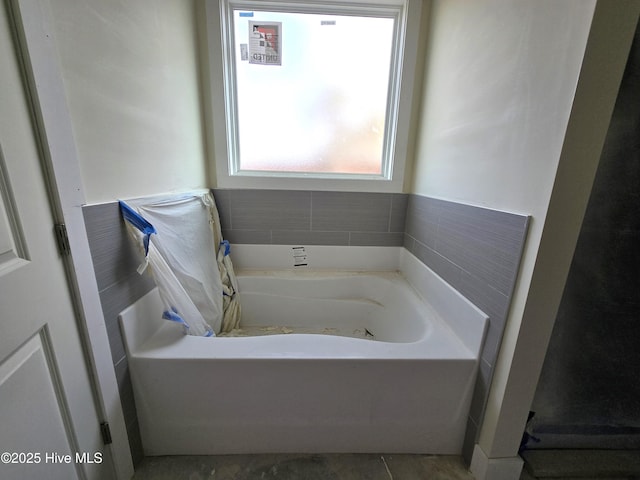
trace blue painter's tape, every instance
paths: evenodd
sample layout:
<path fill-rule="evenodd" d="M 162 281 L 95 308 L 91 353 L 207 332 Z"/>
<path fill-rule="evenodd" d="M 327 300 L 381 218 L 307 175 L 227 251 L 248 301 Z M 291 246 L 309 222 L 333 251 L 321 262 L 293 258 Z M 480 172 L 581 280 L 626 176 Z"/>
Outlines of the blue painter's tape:
<path fill-rule="evenodd" d="M 188 324 L 178 313 L 176 308 L 174 307 L 173 306 L 171 310 L 167 310 L 163 312 L 162 317 L 164 319 L 176 322 L 184 325 L 186 329 L 190 328 Z"/>
<path fill-rule="evenodd" d="M 148 253 L 149 245 L 149 239 L 151 234 L 156 234 L 157 232 L 154 226 L 143 217 L 124 202 L 119 200 L 120 209 L 125 220 L 127 221 L 143 233 L 144 237 L 143 242 L 145 253 L 145 257 Z"/>
<path fill-rule="evenodd" d="M 178 313 L 177 309 L 174 307 L 171 308 L 173 309 L 164 311 L 162 315 L 162 319 L 173 321 L 182 325 L 184 330 L 183 334 L 187 335 L 190 328 L 188 324 Z"/>
<path fill-rule="evenodd" d="M 254 12 L 239 12 L 239 16 L 242 17 L 252 17 L 254 16 Z"/>
<path fill-rule="evenodd" d="M 224 252 L 224 256 L 225 256 L 229 255 L 230 251 L 230 245 L 227 239 L 220 242 L 221 247 L 223 244 L 225 248 Z"/>

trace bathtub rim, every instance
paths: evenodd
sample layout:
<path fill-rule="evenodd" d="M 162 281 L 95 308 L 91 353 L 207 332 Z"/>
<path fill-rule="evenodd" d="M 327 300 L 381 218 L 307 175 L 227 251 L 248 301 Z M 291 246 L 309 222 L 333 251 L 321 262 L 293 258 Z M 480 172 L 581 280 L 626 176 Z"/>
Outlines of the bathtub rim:
<path fill-rule="evenodd" d="M 427 360 L 439 361 L 454 360 L 466 360 L 473 361 L 477 358 L 447 326 L 434 310 L 420 298 L 415 290 L 406 292 L 407 300 L 424 306 L 425 333 L 413 341 L 405 342 L 377 341 L 342 336 L 294 333 L 283 335 L 210 338 L 183 335 L 181 326 L 161 319 L 162 304 L 156 287 L 130 308 L 122 312 L 120 317 L 129 359 L 134 361 L 144 359 L 190 361 L 213 360 L 321 360 L 362 360 L 366 361 Z M 399 273 L 394 272 L 395 277 L 410 285 Z M 366 276 L 375 277 L 367 271 Z M 140 318 L 150 320 L 140 322 Z"/>
<path fill-rule="evenodd" d="M 480 310 L 408 251 L 401 247 L 323 247 L 319 248 L 307 247 L 313 261 L 312 268 L 305 268 L 304 272 L 334 273 L 342 276 L 362 274 L 388 273 L 399 272 L 410 285 L 420 300 L 432 308 L 457 340 L 463 344 L 469 355 L 457 351 L 452 355 L 434 345 L 434 352 L 426 358 L 479 358 L 489 318 Z M 156 302 L 157 290 L 156 288 L 121 312 L 119 316 L 125 342 L 125 347 L 129 356 L 163 358 L 167 355 L 178 355 L 178 348 L 195 348 L 194 355 L 202 359 L 206 356 L 199 347 L 185 343 L 193 340 L 212 340 L 188 337 L 172 346 L 166 344 L 166 337 L 161 337 L 142 351 L 140 347 L 167 323 L 154 313 L 155 322 L 128 322 L 124 320 L 135 306 L 153 310 Z M 386 348 L 358 345 L 362 340 L 343 337 L 331 337 L 332 341 L 343 346 L 333 352 L 338 358 L 409 359 L 424 359 L 424 342 L 394 343 L 381 342 Z M 296 353 L 298 349 L 293 343 L 306 335 L 319 337 L 311 334 L 293 334 L 261 337 L 224 338 L 232 346 L 238 340 L 245 342 L 244 351 L 248 358 L 279 358 L 269 353 L 274 347 L 285 350 L 288 354 L 279 356 L 286 358 L 337 358 L 329 353 L 320 351 L 318 347 Z M 283 260 L 288 263 L 291 246 L 242 245 L 235 254 L 241 256 L 250 251 L 251 256 L 264 259 L 253 268 L 244 270 L 249 274 L 265 269 L 276 274 L 288 275 L 293 268 L 268 269 L 269 266 L 282 266 Z M 235 358 L 231 348 L 225 348 L 213 358 Z M 368 269 L 362 260 L 372 255 L 382 261 L 371 262 Z M 335 268 L 344 258 L 352 258 L 346 265 L 349 269 Z M 330 344 L 327 340 L 315 338 L 314 343 Z M 348 354 L 350 347 L 356 347 L 357 354 Z M 253 354 L 245 349 L 255 347 Z M 271 342 L 269 347 L 263 346 L 264 342 Z M 381 262 L 386 268 L 382 269 L 373 267 L 380 267 Z M 152 351 L 154 347 L 160 347 L 159 351 Z M 163 330 L 175 327 L 170 325 Z M 303 344 L 312 345 L 305 340 Z M 353 272 L 354 267 L 361 267 Z"/>

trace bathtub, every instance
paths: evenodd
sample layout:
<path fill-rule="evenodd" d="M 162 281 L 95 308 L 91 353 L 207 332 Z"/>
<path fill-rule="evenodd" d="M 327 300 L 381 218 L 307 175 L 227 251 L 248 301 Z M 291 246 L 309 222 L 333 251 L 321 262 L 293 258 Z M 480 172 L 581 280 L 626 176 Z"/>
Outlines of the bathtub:
<path fill-rule="evenodd" d="M 402 247 L 305 247 L 306 266 L 296 268 L 291 247 L 236 245 L 234 251 L 243 311 L 242 330 L 231 337 L 207 338 L 184 336 L 179 326 L 161 319 L 162 307 L 157 290 L 153 290 L 120 314 L 145 455 L 260 453 L 368 452 L 460 454 L 487 317 Z"/>

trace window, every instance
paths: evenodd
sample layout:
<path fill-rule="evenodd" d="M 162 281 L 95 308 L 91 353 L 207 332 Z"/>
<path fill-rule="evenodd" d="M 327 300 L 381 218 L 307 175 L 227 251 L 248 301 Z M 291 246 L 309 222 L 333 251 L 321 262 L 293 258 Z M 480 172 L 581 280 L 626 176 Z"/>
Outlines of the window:
<path fill-rule="evenodd" d="M 415 59 L 407 57 L 407 51 L 416 51 L 419 20 L 415 23 L 412 41 L 408 43 L 409 0 L 389 4 L 363 3 L 221 0 L 218 12 L 207 11 L 211 31 L 219 21 L 219 35 L 209 35 L 210 50 L 220 49 L 220 56 L 213 55 L 211 73 L 218 78 L 219 88 L 212 91 L 218 186 L 254 186 L 267 187 L 270 179 L 275 188 L 287 188 L 287 182 L 294 181 L 297 188 L 309 181 L 335 189 L 400 191 L 402 187 Z M 420 8 L 419 1 L 412 0 L 413 8 Z M 221 39 L 219 48 L 211 39 Z M 222 64 L 220 69 L 215 69 L 216 60 Z"/>

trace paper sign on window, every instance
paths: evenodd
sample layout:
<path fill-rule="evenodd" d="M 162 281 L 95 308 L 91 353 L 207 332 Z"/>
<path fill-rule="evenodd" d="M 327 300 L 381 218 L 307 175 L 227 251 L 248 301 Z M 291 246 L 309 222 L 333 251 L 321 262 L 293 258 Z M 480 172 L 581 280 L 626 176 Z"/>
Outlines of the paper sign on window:
<path fill-rule="evenodd" d="M 267 22 L 249 21 L 249 64 L 272 65 L 282 65 L 281 22 Z"/>

